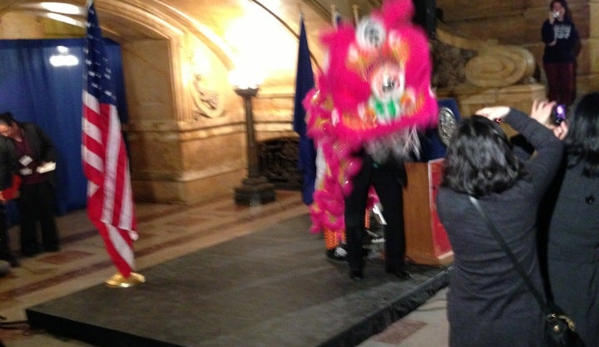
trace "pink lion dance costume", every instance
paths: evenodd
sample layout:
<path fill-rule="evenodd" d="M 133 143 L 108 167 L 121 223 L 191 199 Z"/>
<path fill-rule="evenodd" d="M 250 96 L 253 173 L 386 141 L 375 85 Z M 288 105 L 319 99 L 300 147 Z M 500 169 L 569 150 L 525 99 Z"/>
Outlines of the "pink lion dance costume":
<path fill-rule="evenodd" d="M 403 161 L 420 152 L 417 131 L 436 124 L 438 108 L 437 102 L 431 90 L 430 82 L 432 69 L 428 41 L 424 31 L 411 22 L 414 12 L 413 0 L 386 0 L 381 9 L 362 19 L 356 28 L 344 23 L 336 30 L 322 34 L 321 40 L 328 50 L 326 65 L 317 79 L 317 85 L 307 96 L 303 103 L 307 110 L 308 135 L 313 138 L 327 167 L 314 194 L 314 202 L 311 207 L 312 231 L 333 230 L 341 233 L 348 228 L 348 213 L 345 200 L 351 195 L 356 183 L 355 178 L 364 168 L 365 157 L 376 168 L 390 160 L 399 162 L 404 175 Z M 403 265 L 403 253 L 401 263 L 387 265 L 389 272 Z M 350 250 L 347 258 L 352 268 L 361 268 L 364 264 L 352 264 Z M 355 220 L 363 229 L 364 219 L 363 215 Z M 400 252 L 405 253 L 405 240 L 401 246 Z M 403 240 L 403 220 L 402 216 L 401 231 Z M 383 213 L 387 209 L 383 201 Z M 395 215 L 403 211 L 394 211 Z M 401 188 L 398 193 L 401 199 Z"/>

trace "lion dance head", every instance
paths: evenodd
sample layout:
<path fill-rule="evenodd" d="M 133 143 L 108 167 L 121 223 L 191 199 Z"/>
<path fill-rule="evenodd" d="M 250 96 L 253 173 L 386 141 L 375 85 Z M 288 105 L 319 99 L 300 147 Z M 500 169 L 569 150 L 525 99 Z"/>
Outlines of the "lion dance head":
<path fill-rule="evenodd" d="M 311 212 L 314 231 L 329 229 L 343 229 L 343 198 L 352 191 L 351 180 L 360 167 L 362 162 L 352 154 L 363 148 L 377 161 L 393 156 L 402 160 L 419 151 L 417 131 L 436 124 L 438 108 L 436 99 L 431 88 L 432 64 L 427 36 L 422 29 L 411 22 L 414 12 L 413 0 L 388 0 L 383 3 L 382 8 L 361 19 L 355 27 L 343 22 L 337 29 L 321 34 L 321 41 L 327 51 L 326 63 L 317 79 L 317 85 L 307 96 L 304 102 L 307 113 L 308 135 L 313 138 L 326 164 L 325 174 L 318 179 Z"/>

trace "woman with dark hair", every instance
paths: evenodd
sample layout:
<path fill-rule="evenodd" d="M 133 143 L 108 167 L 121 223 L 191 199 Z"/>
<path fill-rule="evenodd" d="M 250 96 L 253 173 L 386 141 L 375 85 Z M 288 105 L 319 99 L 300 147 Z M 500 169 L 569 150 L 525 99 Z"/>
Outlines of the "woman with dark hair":
<path fill-rule="evenodd" d="M 587 347 L 599 347 L 599 200 L 599 136 L 599 93 L 595 92 L 583 96 L 576 103 L 566 122 L 562 122 L 557 130 L 562 132 L 558 136 L 562 138 L 565 148 L 565 157 L 560 175 L 556 178 L 558 194 L 555 203 L 549 224 L 548 247 L 548 278 L 554 301 L 575 321 L 577 330 Z"/>
<path fill-rule="evenodd" d="M 465 119 L 454 133 L 445 156 L 443 178 L 437 197 L 438 214 L 448 234 L 454 254 L 454 268 L 450 276 L 448 299 L 448 318 L 450 326 L 450 347 L 484 346 L 529 347 L 541 346 L 543 342 L 544 320 L 542 310 L 505 253 L 471 202 L 468 196 L 474 196 L 499 230 L 508 245 L 539 290 L 543 290 L 536 245 L 536 213 L 539 202 L 559 166 L 563 149 L 562 144 L 544 124 L 547 120 L 555 103 L 534 101 L 531 117 L 519 111 L 506 107 L 495 107 L 483 108 L 470 118 Z M 514 153 L 507 137 L 498 123 L 505 121 L 535 146 L 536 155 L 523 161 Z"/>
<path fill-rule="evenodd" d="M 571 105 L 575 97 L 575 92 L 576 82 L 575 78 L 576 58 L 580 41 L 577 30 L 572 20 L 571 13 L 565 0 L 554 0 L 550 2 L 548 18 L 543 23 L 541 31 L 542 33 L 542 39 L 545 45 L 543 57 L 543 65 L 547 79 L 548 89 L 548 99 L 568 105 Z"/>

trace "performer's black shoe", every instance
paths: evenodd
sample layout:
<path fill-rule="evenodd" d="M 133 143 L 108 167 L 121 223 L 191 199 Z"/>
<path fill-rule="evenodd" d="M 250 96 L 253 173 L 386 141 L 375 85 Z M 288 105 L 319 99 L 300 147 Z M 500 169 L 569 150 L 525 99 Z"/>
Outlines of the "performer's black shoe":
<path fill-rule="evenodd" d="M 17 267 L 21 266 L 21 264 L 15 255 L 9 250 L 5 250 L 0 252 L 0 260 L 4 260 L 8 262 L 10 265 L 10 267 Z"/>
<path fill-rule="evenodd" d="M 30 243 L 32 244 L 22 245 L 21 248 L 21 256 L 31 258 L 36 256 L 40 254 L 42 251 L 41 245 L 36 244 L 34 243 Z"/>
<path fill-rule="evenodd" d="M 385 241 L 384 237 L 378 234 L 367 229 L 365 229 L 365 234 L 363 242 L 365 245 L 376 244 L 380 244 L 385 242 Z"/>
<path fill-rule="evenodd" d="M 350 279 L 354 280 L 355 281 L 360 281 L 364 279 L 363 270 L 358 268 L 351 268 L 350 271 L 349 275 Z"/>
<path fill-rule="evenodd" d="M 5 253 L 0 255 L 0 259 L 8 262 L 12 268 L 20 267 L 20 263 L 16 256 L 14 254 L 10 253 Z"/>
<path fill-rule="evenodd" d="M 40 251 L 38 250 L 34 250 L 36 251 L 23 251 L 22 250 L 21 255 L 25 257 L 32 258 L 40 254 Z"/>
<path fill-rule="evenodd" d="M 10 258 L 5 260 L 8 261 L 11 267 L 14 268 L 20 267 L 21 265 L 19 261 L 16 256 L 12 255 L 9 257 Z"/>
<path fill-rule="evenodd" d="M 386 272 L 394 275 L 400 279 L 413 279 L 413 278 L 410 272 L 406 270 L 402 267 L 387 266 L 386 268 Z"/>
<path fill-rule="evenodd" d="M 334 249 L 327 250 L 326 253 L 327 260 L 335 262 L 342 263 L 346 262 L 347 258 L 347 252 L 343 247 L 339 246 Z"/>

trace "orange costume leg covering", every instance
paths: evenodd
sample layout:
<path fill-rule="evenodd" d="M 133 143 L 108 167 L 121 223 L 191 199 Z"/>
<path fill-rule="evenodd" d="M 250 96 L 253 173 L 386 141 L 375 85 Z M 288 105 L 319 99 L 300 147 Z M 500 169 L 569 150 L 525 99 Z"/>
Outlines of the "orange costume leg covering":
<path fill-rule="evenodd" d="M 333 250 L 345 242 L 345 232 L 341 230 L 337 231 L 338 230 L 332 230 L 328 228 L 325 228 L 324 232 L 324 236 L 325 244 L 327 250 Z"/>
<path fill-rule="evenodd" d="M 328 228 L 325 228 L 323 233 L 324 235 L 325 245 L 327 250 L 332 250 L 336 248 L 345 242 L 345 232 L 342 230 L 332 230 Z M 365 228 L 368 229 L 370 228 L 370 210 L 366 210 L 365 215 Z"/>

